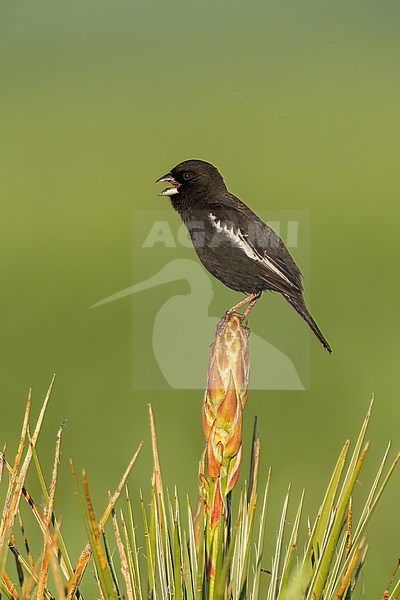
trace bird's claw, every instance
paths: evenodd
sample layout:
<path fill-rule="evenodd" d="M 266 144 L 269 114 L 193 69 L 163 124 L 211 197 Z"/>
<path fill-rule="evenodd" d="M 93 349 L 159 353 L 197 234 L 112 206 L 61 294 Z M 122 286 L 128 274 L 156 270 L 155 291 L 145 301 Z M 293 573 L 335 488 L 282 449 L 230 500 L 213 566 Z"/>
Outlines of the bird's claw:
<path fill-rule="evenodd" d="M 242 313 L 234 311 L 228 314 L 228 318 L 230 318 L 234 316 L 238 318 L 239 318 L 239 320 L 243 322 L 246 318 L 246 315 Z"/>
<path fill-rule="evenodd" d="M 242 325 L 246 322 L 247 325 L 247 315 L 230 309 L 226 311 L 226 312 L 222 317 L 218 323 L 217 328 L 217 333 L 222 333 L 228 322 L 232 317 L 236 317 L 240 320 Z"/>

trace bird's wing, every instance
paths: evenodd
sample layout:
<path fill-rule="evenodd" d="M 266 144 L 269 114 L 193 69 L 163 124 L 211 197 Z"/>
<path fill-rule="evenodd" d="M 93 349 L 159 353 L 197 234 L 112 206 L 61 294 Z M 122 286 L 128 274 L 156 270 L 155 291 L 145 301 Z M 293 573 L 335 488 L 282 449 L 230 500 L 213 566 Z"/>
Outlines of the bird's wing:
<path fill-rule="evenodd" d="M 261 267 L 265 275 L 265 280 L 274 286 L 279 291 L 288 293 L 302 290 L 301 273 L 283 242 L 277 234 L 246 206 L 246 212 L 235 209 L 223 209 L 217 206 L 211 206 L 208 213 L 208 217 L 215 231 L 226 237 L 230 242 L 242 250 L 247 256 Z"/>

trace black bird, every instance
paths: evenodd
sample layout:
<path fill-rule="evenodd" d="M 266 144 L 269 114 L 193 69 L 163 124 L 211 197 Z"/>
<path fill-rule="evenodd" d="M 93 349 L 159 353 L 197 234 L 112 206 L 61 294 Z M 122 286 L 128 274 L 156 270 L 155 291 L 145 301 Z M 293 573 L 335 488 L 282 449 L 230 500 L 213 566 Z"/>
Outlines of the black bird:
<path fill-rule="evenodd" d="M 156 182 L 169 182 L 172 186 L 162 191 L 160 195 L 169 196 L 173 207 L 179 214 L 187 228 L 198 256 L 205 267 L 210 273 L 231 289 L 245 293 L 246 297 L 226 312 L 231 314 L 244 305 L 249 304 L 242 315 L 246 316 L 265 290 L 281 293 L 307 323 L 326 349 L 331 353 L 331 348 L 307 308 L 303 296 L 303 289 L 300 271 L 280 237 L 253 212 L 246 204 L 229 192 L 219 171 L 210 163 L 199 160 L 189 160 L 179 164 Z"/>

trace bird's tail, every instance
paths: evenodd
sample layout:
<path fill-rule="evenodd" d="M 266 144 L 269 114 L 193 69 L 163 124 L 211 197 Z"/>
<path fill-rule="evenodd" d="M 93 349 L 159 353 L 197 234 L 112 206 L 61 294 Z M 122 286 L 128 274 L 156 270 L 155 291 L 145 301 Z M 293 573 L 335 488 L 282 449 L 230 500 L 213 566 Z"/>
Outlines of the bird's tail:
<path fill-rule="evenodd" d="M 292 295 L 284 294 L 285 299 L 289 302 L 308 324 L 316 336 L 320 341 L 326 350 L 330 353 L 332 353 L 332 349 L 308 310 L 302 295 Z"/>

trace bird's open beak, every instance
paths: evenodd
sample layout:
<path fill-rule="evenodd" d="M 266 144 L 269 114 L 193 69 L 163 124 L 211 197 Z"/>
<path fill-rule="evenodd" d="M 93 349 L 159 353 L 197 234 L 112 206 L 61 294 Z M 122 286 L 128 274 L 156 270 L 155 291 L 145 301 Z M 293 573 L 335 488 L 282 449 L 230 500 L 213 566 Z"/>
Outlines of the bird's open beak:
<path fill-rule="evenodd" d="M 174 178 L 171 173 L 167 173 L 167 174 L 157 179 L 155 183 L 163 182 L 167 182 L 171 183 L 172 187 L 164 189 L 159 195 L 162 196 L 171 196 L 177 194 L 178 194 L 178 189 L 180 185 Z"/>

